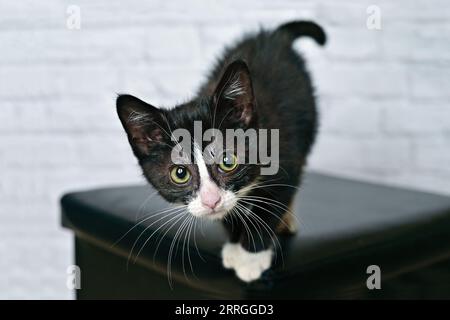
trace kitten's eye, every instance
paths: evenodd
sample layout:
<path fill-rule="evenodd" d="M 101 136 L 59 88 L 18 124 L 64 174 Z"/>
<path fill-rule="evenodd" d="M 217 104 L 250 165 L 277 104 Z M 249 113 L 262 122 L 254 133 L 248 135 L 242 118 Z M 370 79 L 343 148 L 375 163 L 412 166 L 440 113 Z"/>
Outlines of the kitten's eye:
<path fill-rule="evenodd" d="M 172 181 L 177 184 L 183 184 L 185 183 L 190 179 L 191 175 L 189 171 L 186 167 L 182 166 L 176 166 L 172 168 L 170 174 Z"/>
<path fill-rule="evenodd" d="M 222 157 L 222 159 L 220 163 L 219 162 L 219 167 L 221 170 L 222 171 L 226 173 L 233 171 L 238 165 L 237 156 L 231 153 L 224 153 Z"/>

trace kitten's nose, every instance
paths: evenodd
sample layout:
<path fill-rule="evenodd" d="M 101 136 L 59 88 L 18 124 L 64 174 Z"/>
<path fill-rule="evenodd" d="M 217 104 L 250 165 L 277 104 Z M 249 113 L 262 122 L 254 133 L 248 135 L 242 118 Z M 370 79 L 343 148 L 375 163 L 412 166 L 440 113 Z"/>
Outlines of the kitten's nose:
<path fill-rule="evenodd" d="M 219 191 L 220 190 L 208 189 L 206 190 L 201 190 L 200 193 L 201 201 L 203 205 L 210 208 L 210 209 L 214 209 L 218 204 L 220 202 L 221 198 Z"/>

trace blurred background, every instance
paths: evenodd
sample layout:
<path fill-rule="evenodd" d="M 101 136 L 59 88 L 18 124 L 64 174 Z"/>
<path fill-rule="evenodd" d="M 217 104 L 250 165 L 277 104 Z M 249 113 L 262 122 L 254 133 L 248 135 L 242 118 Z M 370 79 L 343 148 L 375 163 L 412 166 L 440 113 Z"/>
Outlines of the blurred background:
<path fill-rule="evenodd" d="M 325 48 L 320 48 L 310 39 L 299 40 L 294 45 L 306 58 L 316 86 L 321 116 L 320 134 L 308 168 L 336 175 L 450 195 L 450 37 L 450 2 L 442 0 L 360 1 L 307 0 L 195 1 L 136 1 L 100 0 L 96 1 L 26 0 L 3 0 L 0 6 L 0 298 L 17 299 L 72 299 L 72 293 L 66 286 L 66 268 L 73 263 L 72 235 L 59 226 L 59 199 L 65 192 L 95 187 L 144 182 L 115 113 L 116 93 L 131 93 L 157 106 L 169 106 L 189 98 L 195 91 L 223 47 L 246 32 L 257 30 L 260 26 L 270 28 L 289 20 L 302 18 L 314 20 L 325 28 L 329 41 Z"/>

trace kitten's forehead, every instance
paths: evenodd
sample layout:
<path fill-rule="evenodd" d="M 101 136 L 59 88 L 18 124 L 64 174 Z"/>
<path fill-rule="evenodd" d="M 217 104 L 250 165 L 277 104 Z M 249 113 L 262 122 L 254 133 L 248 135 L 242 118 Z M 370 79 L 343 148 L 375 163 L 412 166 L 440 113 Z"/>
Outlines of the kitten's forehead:
<path fill-rule="evenodd" d="M 203 131 L 208 129 L 212 127 L 214 117 L 213 112 L 210 108 L 210 104 L 207 98 L 203 98 L 180 105 L 173 109 L 169 110 L 168 117 L 170 124 L 174 129 L 178 128 L 182 128 L 187 130 L 193 134 L 194 132 L 194 123 L 199 120 L 202 124 L 202 129 Z"/>
<path fill-rule="evenodd" d="M 202 151 L 200 146 L 196 143 L 194 143 L 194 147 L 193 150 L 194 156 L 198 169 L 201 181 L 209 180 L 209 175 L 205 161 L 203 151 Z"/>

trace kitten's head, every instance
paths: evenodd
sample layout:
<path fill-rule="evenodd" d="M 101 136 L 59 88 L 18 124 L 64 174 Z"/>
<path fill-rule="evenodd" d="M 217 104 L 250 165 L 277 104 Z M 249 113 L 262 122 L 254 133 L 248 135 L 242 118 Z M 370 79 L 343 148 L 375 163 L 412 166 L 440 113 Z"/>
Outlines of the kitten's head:
<path fill-rule="evenodd" d="M 220 219 L 236 205 L 238 199 L 259 176 L 258 166 L 254 164 L 245 164 L 238 160 L 246 157 L 252 147 L 246 139 L 244 150 L 236 148 L 232 150 L 226 148 L 225 141 L 221 142 L 213 138 L 211 143 L 199 143 L 195 138 L 194 122 L 201 123 L 202 134 L 209 129 L 216 129 L 225 137 L 226 129 L 257 129 L 257 118 L 255 100 L 249 71 L 245 62 L 238 60 L 229 65 L 218 83 L 208 96 L 199 98 L 169 110 L 161 110 L 130 95 L 120 95 L 117 100 L 117 108 L 120 119 L 127 133 L 129 142 L 146 178 L 159 192 L 169 202 L 186 204 L 189 212 L 196 216 L 206 216 L 213 219 Z M 179 145 L 172 134 L 176 129 L 186 129 L 191 135 L 191 149 L 183 148 L 185 158 L 174 159 L 174 148 Z"/>

